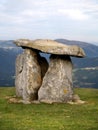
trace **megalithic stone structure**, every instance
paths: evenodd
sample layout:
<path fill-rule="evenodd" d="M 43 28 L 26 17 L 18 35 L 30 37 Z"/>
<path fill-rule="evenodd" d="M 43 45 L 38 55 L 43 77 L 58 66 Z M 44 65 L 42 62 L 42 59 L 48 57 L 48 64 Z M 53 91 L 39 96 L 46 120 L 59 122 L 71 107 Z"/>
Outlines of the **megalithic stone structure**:
<path fill-rule="evenodd" d="M 70 101 L 73 100 L 73 95 L 74 95 L 73 91 L 72 72 L 73 65 L 72 64 L 70 56 L 79 57 L 84 57 L 85 55 L 83 49 L 78 46 L 74 45 L 67 45 L 53 41 L 54 40 L 40 40 L 42 39 L 36 40 L 20 39 L 13 42 L 18 46 L 22 46 L 20 47 L 24 48 L 24 53 L 17 57 L 16 62 L 16 77 L 15 81 L 16 89 L 16 94 L 17 96 L 21 96 L 25 102 L 32 102 L 32 101 L 37 99 L 38 100 L 41 102 L 50 103 L 56 102 L 65 103 Z M 40 56 L 39 52 L 42 52 L 51 54 L 50 59 L 49 67 L 48 68 L 48 63 L 45 58 Z"/>

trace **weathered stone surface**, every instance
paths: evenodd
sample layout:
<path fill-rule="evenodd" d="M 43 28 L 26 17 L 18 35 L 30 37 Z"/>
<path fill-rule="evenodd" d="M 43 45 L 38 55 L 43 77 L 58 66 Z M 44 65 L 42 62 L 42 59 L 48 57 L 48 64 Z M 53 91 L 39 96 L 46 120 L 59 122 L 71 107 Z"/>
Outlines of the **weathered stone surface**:
<path fill-rule="evenodd" d="M 73 91 L 72 76 L 72 64 L 71 60 L 69 56 L 67 56 L 61 55 L 63 56 L 57 55 L 59 56 L 55 55 L 51 55 L 49 68 L 44 77 L 42 85 L 39 90 L 38 95 L 39 101 L 42 102 L 50 103 L 57 102 L 67 102 L 71 100 L 72 100 L 73 95 Z"/>
<path fill-rule="evenodd" d="M 16 77 L 15 81 L 16 91 L 17 96 L 21 96 L 26 104 L 26 102 L 29 102 L 33 100 L 36 100 L 38 97 L 38 90 L 40 87 L 42 83 L 41 73 L 41 69 L 39 64 L 38 62 L 39 54 L 35 52 L 37 51 L 32 51 L 31 49 L 25 49 L 24 53 L 18 56 L 16 62 Z"/>
<path fill-rule="evenodd" d="M 40 51 L 47 53 L 55 54 L 64 55 L 69 55 L 79 57 L 84 57 L 85 55 L 84 51 L 83 50 L 83 49 L 78 46 L 74 45 L 67 45 L 60 43 L 57 42 L 52 40 L 46 40 L 48 39 L 44 40 L 33 40 L 35 41 L 31 40 L 23 39 L 18 39 L 20 40 L 16 40 L 14 43 L 18 46 L 27 47 L 39 50 Z"/>

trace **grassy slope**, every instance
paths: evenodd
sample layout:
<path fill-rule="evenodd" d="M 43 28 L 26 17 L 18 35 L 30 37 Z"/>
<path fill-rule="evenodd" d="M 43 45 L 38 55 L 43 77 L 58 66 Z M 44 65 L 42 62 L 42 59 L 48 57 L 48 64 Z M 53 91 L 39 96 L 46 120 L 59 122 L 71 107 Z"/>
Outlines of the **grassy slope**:
<path fill-rule="evenodd" d="M 13 95 L 15 94 L 14 90 L 15 92 L 14 88 L 0 88 L 0 130 L 98 130 L 98 90 L 94 89 L 85 89 L 83 88 L 74 90 L 80 95 L 80 96 L 82 99 L 87 101 L 87 103 L 85 104 L 79 105 L 59 104 L 50 104 L 52 105 L 46 104 L 33 104 L 29 105 L 19 104 L 12 104 L 8 103 L 7 99 L 4 98 L 7 96 Z"/>

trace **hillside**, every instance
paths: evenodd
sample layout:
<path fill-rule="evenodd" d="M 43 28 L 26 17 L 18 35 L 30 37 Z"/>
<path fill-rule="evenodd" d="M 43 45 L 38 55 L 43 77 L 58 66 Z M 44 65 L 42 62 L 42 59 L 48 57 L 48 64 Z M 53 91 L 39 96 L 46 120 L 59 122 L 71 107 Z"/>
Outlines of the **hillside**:
<path fill-rule="evenodd" d="M 82 58 L 73 58 L 72 56 L 73 65 L 74 63 L 74 68 L 80 68 L 93 67 L 97 67 L 98 65 L 98 57 L 90 57 L 86 58 L 88 57 Z"/>
<path fill-rule="evenodd" d="M 86 56 L 85 58 L 76 58 L 72 57 L 72 60 L 75 68 L 81 68 L 90 67 L 94 67 L 98 66 L 98 46 L 95 45 L 90 43 L 78 41 L 74 41 L 63 39 L 56 39 L 57 42 L 60 42 L 64 44 L 73 45 L 77 45 L 84 49 Z"/>
<path fill-rule="evenodd" d="M 18 54 L 21 53 L 22 50 L 14 45 L 13 42 L 14 41 L 0 41 L 0 86 L 13 86 L 14 84 L 15 67 L 15 61 Z"/>
<path fill-rule="evenodd" d="M 77 45 L 84 49 L 85 53 L 86 53 L 86 57 L 91 57 L 89 58 L 94 57 L 98 57 L 98 46 L 95 45 L 90 43 L 78 41 L 74 41 L 73 39 L 73 41 L 64 39 L 56 39 L 55 41 L 59 42 L 70 45 Z"/>
<path fill-rule="evenodd" d="M 8 40 L 10 41 L 0 41 L 0 75 L 1 73 L 0 78 L 0 86 L 14 86 L 15 67 L 15 60 L 18 54 L 22 52 L 22 49 L 14 45 L 12 40 Z M 79 68 L 82 69 L 80 68 L 85 68 L 90 67 L 88 68 L 97 67 L 98 65 L 98 46 L 83 42 L 73 41 L 71 41 L 63 39 L 58 39 L 57 41 L 68 44 L 74 44 L 78 45 L 84 49 L 87 56 L 84 58 L 73 58 L 72 56 L 73 65 L 74 63 L 74 68 L 79 69 Z M 73 77 L 77 77 L 77 82 L 78 83 L 74 82 L 74 86 L 77 86 L 77 83 L 79 86 L 80 81 L 78 79 L 78 74 L 81 72 L 81 77 L 79 76 L 82 81 L 82 77 L 81 79 L 82 76 L 83 78 L 86 73 L 87 72 L 83 70 L 79 71 L 79 70 L 78 71 L 74 71 L 74 75 L 76 75 Z M 91 74 L 90 75 L 93 79 L 94 75 L 93 77 L 94 74 L 97 78 L 97 74 L 94 70 L 90 70 L 91 72 Z M 42 53 L 41 55 L 45 56 L 47 59 L 48 60 L 49 58 L 49 54 L 46 55 Z M 93 87 L 97 88 L 96 87 L 95 85 L 97 85 L 98 86 L 97 84 L 93 85 Z M 96 82 L 97 83 L 97 80 L 93 80 Z M 92 73 L 92 71 L 93 71 L 95 72 Z M 80 71 L 83 71 L 83 74 L 82 72 Z M 91 78 L 87 79 L 90 80 L 90 79 Z M 86 85 L 81 85 L 84 86 Z"/>
<path fill-rule="evenodd" d="M 73 72 L 73 79 L 74 83 L 73 81 L 74 87 L 79 87 L 84 88 L 82 87 L 87 88 L 98 88 L 98 67 L 93 67 L 91 68 L 84 68 L 74 69 Z"/>

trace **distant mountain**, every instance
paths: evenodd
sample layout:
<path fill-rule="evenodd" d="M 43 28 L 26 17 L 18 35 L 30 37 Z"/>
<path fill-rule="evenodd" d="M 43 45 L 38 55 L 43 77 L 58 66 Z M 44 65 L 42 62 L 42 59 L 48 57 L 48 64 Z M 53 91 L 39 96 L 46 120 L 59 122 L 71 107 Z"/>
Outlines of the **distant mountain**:
<path fill-rule="evenodd" d="M 17 47 L 14 43 L 13 45 L 13 40 L 7 40 L 9 41 L 4 40 L 0 40 L 0 48 L 17 48 Z"/>
<path fill-rule="evenodd" d="M 18 54 L 22 52 L 22 49 L 17 47 L 13 44 L 13 41 L 9 40 L 11 41 L 0 41 L 0 86 L 13 86 L 14 84 L 15 67 L 15 60 Z"/>
<path fill-rule="evenodd" d="M 98 57 L 93 57 L 89 58 L 91 57 L 86 58 L 88 57 L 84 58 L 73 58 L 72 56 L 72 60 L 75 68 L 80 68 L 93 67 L 97 67 L 98 65 Z"/>
<path fill-rule="evenodd" d="M 98 46 L 90 43 L 78 41 L 74 41 L 63 39 L 56 39 L 55 41 L 65 44 L 72 45 L 77 45 L 84 49 L 86 56 L 85 58 L 78 58 L 72 57 L 72 62 L 73 60 L 74 67 L 79 68 L 91 67 L 95 67 L 98 66 Z"/>
<path fill-rule="evenodd" d="M 86 53 L 86 57 L 91 57 L 89 58 L 94 57 L 98 57 L 98 46 L 95 45 L 90 43 L 78 41 L 69 40 L 63 39 L 56 39 L 55 41 L 59 42 L 70 45 L 77 45 L 84 49 L 85 53 Z"/>
<path fill-rule="evenodd" d="M 23 50 L 20 47 L 17 47 L 15 44 L 13 44 L 13 40 L 9 40 L 9 41 L 0 41 L 0 86 L 14 86 L 14 78 L 15 78 L 15 61 L 18 54 L 22 53 Z M 81 76 L 80 77 L 83 77 L 83 74 L 85 75 L 84 73 L 87 73 L 87 71 L 84 70 L 79 71 L 79 68 L 81 69 L 81 68 L 84 68 L 85 69 L 85 67 L 87 68 L 88 66 L 89 68 L 96 67 L 98 66 L 98 46 L 92 44 L 86 43 L 87 42 L 69 41 L 69 40 L 65 40 L 65 39 L 56 39 L 57 42 L 60 42 L 65 44 L 73 45 L 74 44 L 74 45 L 78 45 L 84 49 L 87 56 L 86 56 L 86 58 L 74 58 L 72 57 L 72 62 L 73 62 L 75 68 L 77 68 L 78 69 L 78 71 L 75 71 L 75 74 L 76 76 L 75 76 L 77 78 L 77 81 L 78 81 L 78 74 L 80 74 L 80 72 L 81 72 Z M 43 53 L 40 55 L 45 56 L 49 60 L 49 54 L 48 54 L 47 55 Z M 95 73 L 95 71 L 93 73 L 91 69 L 91 74 L 94 73 L 95 74 L 95 77 L 97 73 Z M 77 84 L 79 84 L 78 82 L 74 82 L 77 87 Z M 91 75 L 92 79 L 94 76 L 93 75 Z M 83 73 L 81 71 L 83 71 Z M 76 81 L 76 79 L 75 80 Z M 82 79 L 82 78 L 81 78 Z M 90 78 L 89 78 L 90 79 Z M 94 87 L 94 86 L 93 87 Z"/>
<path fill-rule="evenodd" d="M 98 67 L 93 67 L 89 68 L 84 68 L 74 69 L 73 72 L 73 80 L 74 82 L 73 83 L 74 87 L 78 87 L 91 88 L 98 88 Z"/>

